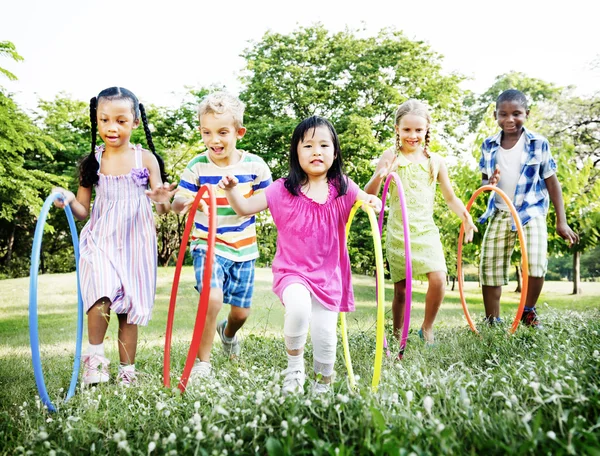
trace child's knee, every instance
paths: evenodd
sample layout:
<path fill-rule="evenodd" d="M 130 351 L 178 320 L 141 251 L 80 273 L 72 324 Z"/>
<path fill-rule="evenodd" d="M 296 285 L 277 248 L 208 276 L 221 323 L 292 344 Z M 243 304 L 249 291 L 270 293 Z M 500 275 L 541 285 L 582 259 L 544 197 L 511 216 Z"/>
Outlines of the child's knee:
<path fill-rule="evenodd" d="M 245 308 L 239 307 L 232 305 L 229 314 L 228 318 L 232 321 L 240 324 L 246 321 L 250 313 L 250 308 Z"/>
<path fill-rule="evenodd" d="M 446 274 L 442 271 L 435 272 L 431 272 L 428 276 L 429 287 L 435 290 L 440 291 L 445 291 L 446 279 Z"/>
<path fill-rule="evenodd" d="M 209 298 L 208 309 L 207 313 L 212 316 L 216 316 L 219 313 L 223 306 L 223 295 L 221 291 L 213 288 L 211 290 L 211 294 Z"/>

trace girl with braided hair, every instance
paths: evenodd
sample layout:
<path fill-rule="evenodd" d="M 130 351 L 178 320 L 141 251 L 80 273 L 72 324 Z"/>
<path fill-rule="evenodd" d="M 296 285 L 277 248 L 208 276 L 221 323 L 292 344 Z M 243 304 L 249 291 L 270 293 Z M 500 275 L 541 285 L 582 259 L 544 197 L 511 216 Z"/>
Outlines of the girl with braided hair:
<path fill-rule="evenodd" d="M 152 199 L 159 214 L 169 213 L 171 199 L 176 184 L 163 183 L 166 179 L 163 161 L 155 152 L 144 108 L 133 93 L 124 88 L 112 87 L 102 91 L 90 101 L 90 114 L 92 138 L 91 153 L 82 160 L 79 169 L 80 180 L 77 196 L 61 187 L 53 190 L 63 193 L 64 199 L 55 203 L 59 207 L 69 204 L 74 215 L 79 220 L 90 219 L 81 231 L 79 268 L 83 301 L 88 317 L 88 330 L 89 346 L 82 358 L 84 366 L 83 380 L 84 386 L 109 381 L 109 359 L 105 357 L 103 343 L 108 326 L 111 310 L 117 314 L 119 325 L 119 348 L 120 364 L 117 379 L 120 384 L 129 385 L 136 381 L 135 364 L 138 330 L 136 325 L 147 325 L 150 319 L 155 296 L 157 257 L 156 232 L 151 204 Z M 141 118 L 150 152 L 130 143 L 131 132 L 139 126 Z M 92 189 L 96 190 L 94 203 L 90 214 Z M 96 146 L 97 133 L 105 144 Z"/>
<path fill-rule="evenodd" d="M 425 303 L 425 317 L 419 332 L 420 338 L 429 344 L 434 343 L 433 324 L 444 297 L 447 270 L 439 231 L 433 218 L 436 183 L 440 184 L 442 194 L 448 207 L 464 221 L 466 230 L 465 239 L 470 242 L 476 229 L 470 216 L 463 203 L 454 193 L 444 159 L 439 155 L 429 151 L 431 118 L 426 104 L 411 98 L 398 107 L 395 118 L 396 145 L 383 152 L 373 176 L 364 189 L 368 193 L 377 195 L 386 176 L 391 172 L 396 172 L 401 179 L 405 194 L 409 223 L 413 275 L 426 275 L 428 279 L 428 287 Z M 391 189 L 387 228 L 386 251 L 392 280 L 394 284 L 394 296 L 392 305 L 394 333 L 398 338 L 403 325 L 406 283 L 403 228 L 401 210 L 396 189 Z"/>

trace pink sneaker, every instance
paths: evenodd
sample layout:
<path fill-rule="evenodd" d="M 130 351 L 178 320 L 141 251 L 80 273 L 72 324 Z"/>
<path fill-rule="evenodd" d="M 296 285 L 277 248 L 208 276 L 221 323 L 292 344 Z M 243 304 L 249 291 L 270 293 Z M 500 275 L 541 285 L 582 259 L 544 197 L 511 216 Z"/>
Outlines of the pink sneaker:
<path fill-rule="evenodd" d="M 127 387 L 134 385 L 137 381 L 137 375 L 135 370 L 124 369 L 120 366 L 117 377 L 117 384 Z"/>
<path fill-rule="evenodd" d="M 81 358 L 84 365 L 83 372 L 83 382 L 85 386 L 109 381 L 109 374 L 108 367 L 110 363 L 109 359 L 101 355 L 95 354 L 84 354 Z"/>

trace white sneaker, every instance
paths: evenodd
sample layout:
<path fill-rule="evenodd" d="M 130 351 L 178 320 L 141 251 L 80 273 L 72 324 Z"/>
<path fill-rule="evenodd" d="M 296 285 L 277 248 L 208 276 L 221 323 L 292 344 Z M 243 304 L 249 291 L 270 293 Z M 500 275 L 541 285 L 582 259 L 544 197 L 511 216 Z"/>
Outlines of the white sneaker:
<path fill-rule="evenodd" d="M 117 377 L 117 383 L 123 386 L 128 387 L 133 385 L 137 383 L 137 374 L 135 370 L 127 369 L 123 369 L 120 365 Z"/>
<path fill-rule="evenodd" d="M 322 383 L 315 381 L 312 384 L 312 393 L 315 394 L 326 394 L 331 392 L 331 385 L 327 383 Z"/>
<path fill-rule="evenodd" d="M 304 371 L 292 369 L 288 368 L 281 373 L 285 376 L 283 382 L 282 393 L 284 396 L 295 393 L 302 394 L 304 393 L 305 373 Z"/>
<path fill-rule="evenodd" d="M 196 384 L 202 379 L 212 376 L 212 370 L 211 363 L 202 361 L 196 358 L 195 362 L 190 374 L 189 380 L 189 384 Z"/>
<path fill-rule="evenodd" d="M 84 386 L 92 385 L 109 381 L 109 372 L 108 367 L 110 363 L 110 359 L 98 354 L 87 354 L 87 353 L 81 356 L 81 360 L 83 363 L 83 382 Z"/>
<path fill-rule="evenodd" d="M 238 339 L 237 335 L 234 336 L 233 340 L 229 341 L 226 341 L 224 331 L 228 320 L 223 320 L 219 325 L 218 323 L 216 330 L 219 335 L 223 345 L 223 349 L 226 354 L 232 358 L 235 357 L 239 357 L 241 350 L 241 346 Z"/>

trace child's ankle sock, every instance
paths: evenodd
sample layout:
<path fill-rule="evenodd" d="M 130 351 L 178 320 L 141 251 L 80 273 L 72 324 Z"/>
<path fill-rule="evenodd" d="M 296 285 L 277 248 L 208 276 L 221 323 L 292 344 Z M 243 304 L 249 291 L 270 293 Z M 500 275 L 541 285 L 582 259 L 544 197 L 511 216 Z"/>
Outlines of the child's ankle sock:
<path fill-rule="evenodd" d="M 287 356 L 288 360 L 288 369 L 296 371 L 299 371 L 304 372 L 305 370 L 303 353 L 302 353 L 298 355 L 290 355 L 288 352 Z"/>
<path fill-rule="evenodd" d="M 89 343 L 88 346 L 86 353 L 90 355 L 97 355 L 104 356 L 104 343 L 101 343 L 96 345 Z"/>

